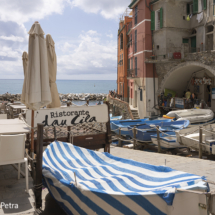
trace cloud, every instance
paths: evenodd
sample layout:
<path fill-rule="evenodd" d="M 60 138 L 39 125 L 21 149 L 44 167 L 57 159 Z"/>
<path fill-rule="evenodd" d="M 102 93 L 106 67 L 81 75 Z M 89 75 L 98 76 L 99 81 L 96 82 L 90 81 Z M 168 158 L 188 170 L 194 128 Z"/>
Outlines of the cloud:
<path fill-rule="evenodd" d="M 72 7 L 78 7 L 80 8 L 87 13 L 101 14 L 104 18 L 109 19 L 118 19 L 120 14 L 124 13 L 125 10 L 130 3 L 132 1 L 128 0 L 71 0 L 70 3 Z"/>
<path fill-rule="evenodd" d="M 112 38 L 113 38 L 113 34 L 106 34 L 107 37 Z"/>
<path fill-rule="evenodd" d="M 42 19 L 47 16 L 53 14 L 53 13 L 62 14 L 64 8 L 68 1 L 66 0 L 38 0 L 34 1 L 28 0 L 29 1 L 19 0 L 10 1 L 6 0 L 1 0 L 0 15 L 0 20 L 5 22 L 10 21 L 20 23 L 24 23 L 28 21 L 33 20 L 33 21 Z"/>
<path fill-rule="evenodd" d="M 116 73 L 116 59 L 117 51 L 116 47 L 117 47 L 116 41 L 111 40 L 107 41 L 102 41 L 103 35 L 99 34 L 95 31 L 90 30 L 90 31 L 82 33 L 79 37 L 78 44 L 76 41 L 76 46 L 74 46 L 73 41 L 69 41 L 65 42 L 66 46 L 75 47 L 74 49 L 67 50 L 67 53 L 61 54 L 63 55 L 58 56 L 58 78 L 65 77 L 74 77 L 75 75 L 88 74 L 88 78 L 92 75 L 96 75 L 103 79 L 101 75 L 107 74 L 112 75 Z M 58 46 L 58 51 L 65 52 L 64 45 L 62 44 L 61 46 Z M 114 77 L 115 79 L 115 74 Z"/>

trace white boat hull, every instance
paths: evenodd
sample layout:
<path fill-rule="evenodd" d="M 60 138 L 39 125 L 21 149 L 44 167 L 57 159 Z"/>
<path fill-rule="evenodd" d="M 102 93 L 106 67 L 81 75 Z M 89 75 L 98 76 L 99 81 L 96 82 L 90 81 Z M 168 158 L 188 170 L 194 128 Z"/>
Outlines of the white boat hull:
<path fill-rule="evenodd" d="M 168 149 L 179 148 L 184 148 L 186 147 L 182 145 L 177 142 L 169 142 L 162 139 L 160 139 L 160 143 L 161 147 Z M 151 138 L 152 142 L 156 145 L 158 145 L 157 138 Z M 174 139 L 176 139 L 175 137 Z"/>
<path fill-rule="evenodd" d="M 191 128 L 185 129 L 178 131 L 174 132 L 176 133 L 177 141 L 178 142 L 183 145 L 187 147 L 191 148 L 198 151 L 199 149 L 199 127 L 193 127 Z M 215 124 L 211 124 L 209 125 L 203 126 L 203 138 L 202 151 L 210 155 L 213 154 L 215 155 Z"/>
<path fill-rule="evenodd" d="M 214 114 L 212 110 L 208 109 L 185 109 L 187 110 L 172 111 L 167 114 L 166 115 L 170 117 L 174 117 L 178 120 L 182 120 L 186 119 L 190 121 L 190 123 L 194 123 L 207 122 L 213 119 L 214 118 Z"/>

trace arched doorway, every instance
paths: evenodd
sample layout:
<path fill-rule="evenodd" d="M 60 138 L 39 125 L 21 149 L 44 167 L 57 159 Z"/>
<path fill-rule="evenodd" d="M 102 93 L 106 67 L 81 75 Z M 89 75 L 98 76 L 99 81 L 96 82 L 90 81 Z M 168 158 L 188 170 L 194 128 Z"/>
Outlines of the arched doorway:
<path fill-rule="evenodd" d="M 215 75 L 215 70 L 211 67 L 207 65 L 197 62 L 184 62 L 186 63 L 182 63 L 175 67 L 170 70 L 164 77 L 159 87 L 158 94 L 158 95 L 165 91 L 163 90 L 166 89 L 170 89 L 176 92 L 176 93 L 178 97 L 182 97 L 184 93 L 188 88 L 197 95 L 198 98 L 203 100 L 207 103 L 209 100 L 209 96 L 207 95 L 211 94 L 211 91 L 214 86 L 215 87 L 214 81 Z M 198 86 L 200 87 L 195 87 L 195 85 L 191 82 L 194 78 L 198 78 L 202 79 L 203 77 L 210 78 L 211 78 L 212 82 L 209 90 L 208 85 L 204 84 Z M 211 102 L 211 106 L 214 111 L 215 111 L 215 100 L 213 100 L 210 96 Z"/>

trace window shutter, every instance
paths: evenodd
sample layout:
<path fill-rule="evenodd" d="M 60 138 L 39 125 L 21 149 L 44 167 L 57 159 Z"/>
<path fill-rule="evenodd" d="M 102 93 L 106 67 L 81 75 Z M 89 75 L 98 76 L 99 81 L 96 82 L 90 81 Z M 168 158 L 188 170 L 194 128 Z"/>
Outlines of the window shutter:
<path fill-rule="evenodd" d="M 142 101 L 142 89 L 140 89 L 140 101 Z"/>
<path fill-rule="evenodd" d="M 193 0 L 193 11 L 194 15 L 196 13 L 198 13 L 198 0 Z"/>
<path fill-rule="evenodd" d="M 191 14 L 190 13 L 190 4 L 187 4 L 187 15 Z"/>
<path fill-rule="evenodd" d="M 163 28 L 163 8 L 160 8 L 160 29 Z"/>
<path fill-rule="evenodd" d="M 207 0 L 203 0 L 204 5 L 203 8 L 205 11 L 207 8 Z"/>
<path fill-rule="evenodd" d="M 152 11 L 151 14 L 151 30 L 155 30 L 155 11 Z"/>
<path fill-rule="evenodd" d="M 135 76 L 137 76 L 137 57 L 135 57 Z"/>

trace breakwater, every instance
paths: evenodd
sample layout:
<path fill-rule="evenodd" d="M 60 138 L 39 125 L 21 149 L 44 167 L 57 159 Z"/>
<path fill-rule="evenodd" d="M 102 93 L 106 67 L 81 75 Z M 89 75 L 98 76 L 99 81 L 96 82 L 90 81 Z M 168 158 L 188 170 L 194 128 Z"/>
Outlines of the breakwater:
<path fill-rule="evenodd" d="M 87 100 L 102 101 L 107 98 L 107 94 L 101 93 L 71 93 L 63 94 L 59 93 L 59 96 L 60 100 L 65 102 L 67 100 L 76 100 L 83 101 Z M 3 94 L 0 94 L 0 101 L 9 100 L 20 101 L 21 99 L 21 94 L 14 94 L 7 93 Z"/>

